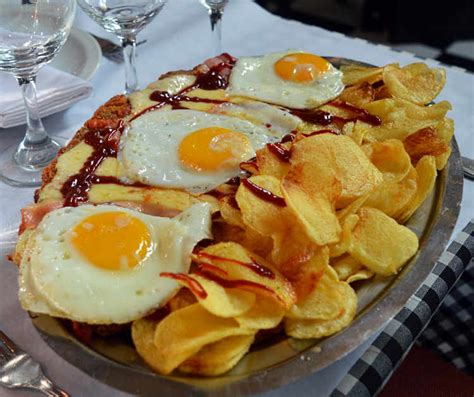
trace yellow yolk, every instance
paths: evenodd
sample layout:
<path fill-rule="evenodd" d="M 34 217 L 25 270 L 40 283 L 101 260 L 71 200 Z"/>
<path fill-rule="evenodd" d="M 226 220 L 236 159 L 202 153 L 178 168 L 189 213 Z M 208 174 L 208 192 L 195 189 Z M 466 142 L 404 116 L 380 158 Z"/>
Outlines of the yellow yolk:
<path fill-rule="evenodd" d="M 133 268 L 147 257 L 152 248 L 152 242 L 150 233 L 146 225 L 140 220 L 126 213 L 117 211 L 115 212 L 104 212 L 89 216 L 74 227 L 72 235 L 72 242 L 74 246 L 91 264 L 102 269 L 111 270 L 122 270 Z"/>
<path fill-rule="evenodd" d="M 237 165 L 242 161 L 252 156 L 252 148 L 248 139 L 244 134 L 220 127 L 215 126 L 197 130 L 186 136 L 181 142 L 178 150 L 181 163 L 185 166 L 199 172 L 207 172 L 231 168 Z"/>
<path fill-rule="evenodd" d="M 307 53 L 295 53 L 293 54 L 289 54 L 278 60 L 274 65 L 275 72 L 281 79 L 299 83 L 312 82 L 320 75 L 325 73 L 330 69 L 330 64 L 324 59 L 315 55 Z"/>

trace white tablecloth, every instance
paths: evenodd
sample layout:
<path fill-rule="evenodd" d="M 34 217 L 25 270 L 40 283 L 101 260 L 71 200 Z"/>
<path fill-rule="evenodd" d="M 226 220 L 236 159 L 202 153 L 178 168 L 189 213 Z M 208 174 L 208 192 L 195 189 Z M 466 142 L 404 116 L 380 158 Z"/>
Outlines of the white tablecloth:
<path fill-rule="evenodd" d="M 249 0 L 231 0 L 225 11 L 223 27 L 223 49 L 236 56 L 259 54 L 290 49 L 300 49 L 323 55 L 341 56 L 379 65 L 395 62 L 403 64 L 420 60 L 407 52 L 396 52 L 385 46 L 378 45 L 293 21 L 287 21 L 270 14 Z M 212 55 L 209 39 L 209 22 L 206 12 L 197 0 L 170 0 L 159 16 L 140 34 L 140 38 L 147 38 L 148 42 L 139 48 L 138 67 L 141 83 L 145 85 L 166 71 L 191 67 Z M 92 379 L 57 356 L 43 341 L 33 328 L 27 316 L 21 309 L 16 297 L 16 269 L 6 261 L 0 259 L 0 328 L 10 335 L 46 368 L 49 375 L 74 396 L 112 396 L 123 397 L 129 395 L 114 390 Z M 91 97 L 67 110 L 44 120 L 47 129 L 53 134 L 71 136 L 93 112 L 98 106 L 123 89 L 123 66 L 115 64 L 103 58 L 101 66 L 92 80 L 94 91 Z M 454 105 L 450 115 L 456 122 L 456 136 L 463 155 L 474 158 L 473 132 L 474 128 L 474 76 L 458 68 L 448 67 L 447 72 L 447 84 L 439 99 L 447 99 Z M 320 372 L 297 383 L 263 394 L 267 396 L 324 396 L 330 393 L 371 342 L 372 339 L 338 362 Z M 16 189 L 0 184 L 1 228 L 0 232 L 1 252 L 6 252 L 15 240 L 20 208 L 32 201 L 33 189 Z M 466 181 L 461 212 L 456 228 L 458 232 L 474 215 L 474 183 Z M 20 140 L 24 130 L 20 127 L 0 131 L 0 149 Z M 108 36 L 79 10 L 74 24 L 78 27 L 104 36 Z M 0 388 L 0 396 L 29 396 L 33 394 L 25 391 L 12 392 Z M 439 65 L 436 61 L 429 60 L 429 65 Z"/>

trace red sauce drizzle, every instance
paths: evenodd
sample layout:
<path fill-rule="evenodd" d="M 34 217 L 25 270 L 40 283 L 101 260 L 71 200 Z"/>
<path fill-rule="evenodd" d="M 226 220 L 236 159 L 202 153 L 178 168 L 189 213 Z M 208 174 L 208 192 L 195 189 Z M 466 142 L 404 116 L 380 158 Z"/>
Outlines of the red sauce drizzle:
<path fill-rule="evenodd" d="M 290 151 L 281 145 L 281 143 L 271 143 L 266 145 L 270 152 L 276 156 L 280 161 L 285 162 L 289 162 L 290 156 Z"/>
<path fill-rule="evenodd" d="M 93 183 L 103 177 L 95 177 L 95 172 L 104 159 L 108 157 L 116 157 L 120 138 L 124 128 L 124 124 L 121 119 L 116 127 L 109 127 L 88 131 L 85 135 L 84 142 L 93 147 L 93 152 L 86 161 L 78 174 L 73 175 L 66 180 L 61 188 L 61 192 L 64 198 L 64 206 L 76 206 L 83 202 L 87 201 L 88 197 L 88 193 Z M 116 182 L 114 177 L 114 184 Z"/>
<path fill-rule="evenodd" d="M 334 101 L 329 103 L 329 105 L 345 109 L 355 114 L 353 117 L 347 119 L 333 115 L 330 113 L 322 110 L 304 109 L 289 109 L 290 113 L 298 117 L 304 121 L 314 124 L 328 125 L 334 122 L 338 124 L 343 124 L 347 122 L 358 120 L 365 122 L 372 125 L 380 125 L 381 121 L 379 117 L 373 115 L 367 111 L 345 102 L 339 101 Z"/>
<path fill-rule="evenodd" d="M 240 177 L 236 176 L 237 177 L 234 177 L 230 179 L 226 182 L 226 184 L 234 186 L 236 186 L 240 185 Z"/>
<path fill-rule="evenodd" d="M 185 282 L 189 288 L 195 295 L 201 299 L 205 299 L 208 294 L 199 282 L 190 277 L 189 275 L 181 273 L 175 273 L 161 272 L 159 277 L 166 277 Z"/>
<path fill-rule="evenodd" d="M 280 207 L 285 207 L 286 205 L 284 198 L 280 197 L 265 189 L 255 184 L 248 179 L 243 179 L 242 184 L 254 194 L 261 199 L 269 202 Z"/>
<path fill-rule="evenodd" d="M 198 252 L 196 255 L 197 259 L 203 259 L 201 258 L 207 259 L 211 261 L 218 261 L 243 266 L 249 269 L 255 273 L 263 277 L 271 279 L 275 279 L 275 273 L 269 268 L 265 266 L 258 263 L 252 258 L 252 262 L 244 262 L 228 258 L 218 256 L 202 252 Z"/>
<path fill-rule="evenodd" d="M 359 120 L 375 126 L 381 125 L 382 121 L 379 117 L 370 113 L 364 109 L 359 108 L 349 103 L 340 101 L 334 101 L 329 103 L 329 105 L 341 108 L 347 110 L 355 114 L 354 118 L 347 119 L 344 121 L 352 121 Z"/>
<path fill-rule="evenodd" d="M 293 142 L 295 140 L 297 131 L 292 131 L 292 132 L 282 137 L 284 138 L 281 139 L 281 143 Z"/>
<path fill-rule="evenodd" d="M 314 124 L 327 125 L 331 124 L 333 120 L 333 116 L 328 112 L 322 110 L 304 109 L 290 109 L 290 113 L 298 117 L 302 120 Z"/>
<path fill-rule="evenodd" d="M 308 137 L 323 134 L 328 133 L 336 135 L 338 135 L 340 134 L 336 131 L 328 129 L 322 129 L 324 130 L 319 130 L 311 132 L 312 133 L 302 134 L 306 137 Z"/>
<path fill-rule="evenodd" d="M 209 103 L 216 104 L 225 103 L 226 101 L 222 100 L 191 97 L 185 95 L 179 94 L 173 95 L 165 91 L 160 91 L 156 90 L 150 94 L 150 99 L 159 102 L 155 105 L 153 105 L 145 109 L 133 116 L 130 120 L 130 122 L 136 119 L 142 115 L 150 111 L 158 109 L 166 105 L 171 105 L 173 110 L 182 109 L 189 109 L 181 105 L 181 102 L 190 102 Z"/>
<path fill-rule="evenodd" d="M 180 104 L 183 102 L 208 103 L 217 104 L 227 102 L 223 100 L 190 97 L 184 94 L 198 88 L 205 90 L 225 89 L 228 85 L 230 71 L 235 63 L 235 59 L 228 54 L 224 53 L 218 57 L 223 61 L 211 67 L 204 73 L 200 73 L 196 76 L 196 80 L 191 86 L 186 87 L 176 94 L 171 94 L 166 91 L 155 91 L 150 94 L 149 98 L 158 103 L 145 109 L 133 116 L 130 120 L 131 121 L 150 111 L 158 109 L 166 105 L 171 105 L 173 110 L 182 109 L 188 109 Z"/>
<path fill-rule="evenodd" d="M 283 301 L 281 297 L 277 294 L 276 294 L 274 290 L 269 287 L 265 285 L 248 280 L 238 279 L 226 279 L 219 276 L 211 272 L 197 269 L 195 272 L 195 274 L 212 281 L 220 285 L 224 288 L 240 288 L 259 289 L 263 290 L 271 294 L 281 301 Z"/>
<path fill-rule="evenodd" d="M 209 272 L 219 273 L 225 276 L 229 275 L 228 274 L 228 272 L 214 265 L 206 263 L 200 263 L 197 265 L 198 269 L 199 269 L 203 271 L 211 271 Z"/>

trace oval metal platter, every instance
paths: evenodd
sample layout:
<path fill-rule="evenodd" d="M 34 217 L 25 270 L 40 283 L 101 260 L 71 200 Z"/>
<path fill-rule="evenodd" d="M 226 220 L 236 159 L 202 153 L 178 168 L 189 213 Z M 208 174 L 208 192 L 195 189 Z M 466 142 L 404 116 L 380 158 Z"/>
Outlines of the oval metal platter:
<path fill-rule="evenodd" d="M 162 376 L 151 371 L 142 361 L 135 351 L 130 340 L 116 337 L 104 339 L 96 338 L 87 346 L 78 341 L 59 320 L 43 315 L 32 315 L 33 322 L 44 339 L 57 354 L 99 381 L 121 390 L 144 396 L 165 395 L 182 396 L 199 395 L 226 396 L 247 395 L 268 390 L 296 381 L 337 361 L 356 348 L 391 319 L 399 311 L 427 277 L 448 243 L 459 213 L 462 195 L 463 177 L 459 150 L 453 137 L 451 157 L 445 169 L 439 173 L 433 193 L 410 219 L 407 225 L 420 237 L 420 250 L 397 276 L 376 278 L 359 284 L 356 288 L 359 304 L 357 316 L 348 328 L 328 338 L 317 340 L 300 340 L 284 337 L 267 346 L 251 351 L 229 372 L 218 377 L 206 378 L 182 375 Z M 336 66 L 353 64 L 370 66 L 353 60 L 327 57 Z"/>

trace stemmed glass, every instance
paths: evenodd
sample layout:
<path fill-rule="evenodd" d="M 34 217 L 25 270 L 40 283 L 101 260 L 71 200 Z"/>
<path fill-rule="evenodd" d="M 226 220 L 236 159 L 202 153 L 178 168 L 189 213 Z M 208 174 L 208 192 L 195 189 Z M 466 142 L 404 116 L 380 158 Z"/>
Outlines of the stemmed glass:
<path fill-rule="evenodd" d="M 9 148 L 0 155 L 0 179 L 11 185 L 18 186 L 38 186 L 41 182 L 41 171 L 55 156 L 62 145 L 49 137 L 41 121 L 37 104 L 35 79 L 37 73 L 41 66 L 51 61 L 64 44 L 71 29 L 75 10 L 75 0 L 0 0 L 0 70 L 12 73 L 18 82 L 22 92 L 26 109 L 26 121 L 27 127 L 25 136 L 19 146 Z"/>
<path fill-rule="evenodd" d="M 222 30 L 221 25 L 222 17 L 224 9 L 227 4 L 229 0 L 199 0 L 201 4 L 207 8 L 210 18 L 211 28 L 213 55 L 219 55 L 222 51 Z"/>
<path fill-rule="evenodd" d="M 123 49 L 125 64 L 125 93 L 130 94 L 138 89 L 138 81 L 135 63 L 136 59 L 136 35 L 161 11 L 167 0 L 138 0 L 132 1 L 128 0 L 78 0 L 78 3 L 85 13 L 103 28 L 107 31 L 113 33 L 120 39 Z"/>

